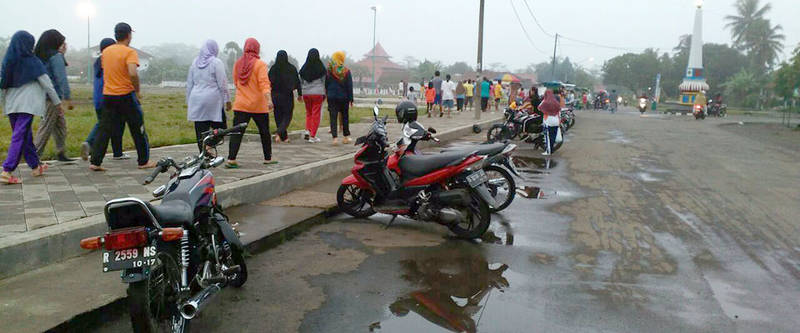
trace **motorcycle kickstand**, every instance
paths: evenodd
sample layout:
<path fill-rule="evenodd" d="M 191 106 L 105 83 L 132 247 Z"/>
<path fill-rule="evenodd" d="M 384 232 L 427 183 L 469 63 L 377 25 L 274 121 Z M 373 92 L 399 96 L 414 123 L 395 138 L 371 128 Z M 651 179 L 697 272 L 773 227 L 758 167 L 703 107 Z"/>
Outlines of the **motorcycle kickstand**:
<path fill-rule="evenodd" d="M 385 227 L 384 229 L 388 229 L 393 223 L 397 217 L 399 215 L 394 214 L 393 216 L 392 214 L 392 218 L 389 222 Z"/>

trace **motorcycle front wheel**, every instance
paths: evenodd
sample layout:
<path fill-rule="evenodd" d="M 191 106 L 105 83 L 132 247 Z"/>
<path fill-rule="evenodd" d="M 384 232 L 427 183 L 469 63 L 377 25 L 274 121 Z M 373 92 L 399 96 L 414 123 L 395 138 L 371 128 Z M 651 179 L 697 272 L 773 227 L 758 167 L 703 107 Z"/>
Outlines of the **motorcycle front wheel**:
<path fill-rule="evenodd" d="M 190 321 L 183 318 L 179 312 L 180 292 L 180 270 L 175 256 L 167 252 L 163 251 L 157 254 L 155 264 L 151 266 L 149 275 L 145 280 L 129 284 L 127 291 L 131 323 L 134 332 L 188 332 Z"/>
<path fill-rule="evenodd" d="M 513 135 L 511 131 L 508 127 L 503 124 L 493 124 L 487 133 L 487 141 L 490 143 L 499 142 L 512 139 Z"/>
<path fill-rule="evenodd" d="M 491 213 L 489 205 L 474 191 L 470 190 L 470 201 L 463 207 L 455 207 L 466 214 L 465 219 L 458 223 L 449 225 L 448 228 L 458 237 L 464 239 L 475 239 L 481 237 L 489 227 L 491 218 Z"/>
<path fill-rule="evenodd" d="M 490 165 L 490 166 L 483 168 L 489 179 L 488 183 L 489 191 L 497 204 L 497 207 L 490 207 L 490 211 L 493 213 L 498 212 L 508 207 L 515 198 L 516 190 L 516 186 L 515 181 L 510 173 L 504 168 L 494 165 Z"/>
<path fill-rule="evenodd" d="M 337 192 L 337 203 L 340 210 L 345 213 L 356 218 L 365 218 L 375 214 L 376 213 L 372 206 L 372 201 L 368 192 L 353 184 L 349 184 L 347 185 L 340 185 L 340 186 Z"/>

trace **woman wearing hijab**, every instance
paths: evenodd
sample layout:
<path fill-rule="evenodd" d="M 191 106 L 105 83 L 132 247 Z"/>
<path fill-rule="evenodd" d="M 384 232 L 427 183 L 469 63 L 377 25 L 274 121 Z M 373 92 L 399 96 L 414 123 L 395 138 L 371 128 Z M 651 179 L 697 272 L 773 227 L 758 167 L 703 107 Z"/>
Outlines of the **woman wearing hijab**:
<path fill-rule="evenodd" d="M 288 134 L 288 128 L 292 120 L 294 105 L 294 96 L 293 91 L 297 90 L 299 100 L 302 96 L 302 90 L 298 76 L 298 72 L 295 66 L 289 63 L 288 55 L 286 51 L 280 50 L 277 54 L 274 65 L 270 69 L 268 73 L 272 91 L 272 99 L 275 110 L 274 114 L 276 123 L 276 134 L 275 141 L 289 143 Z"/>
<path fill-rule="evenodd" d="M 63 54 L 66 50 L 65 37 L 55 29 L 44 31 L 34 49 L 35 54 L 45 65 L 48 76 L 49 76 L 58 95 L 65 103 L 68 109 L 73 109 L 70 102 L 71 94 L 67 78 L 66 68 L 67 64 Z M 57 160 L 65 162 L 69 162 L 74 160 L 65 156 L 65 144 L 67 133 L 66 121 L 62 110 L 56 110 L 54 104 L 48 103 L 43 122 L 40 125 L 34 141 L 39 155 L 43 153 L 51 134 L 55 136 L 57 155 Z"/>
<path fill-rule="evenodd" d="M 299 71 L 299 75 L 301 80 L 302 96 L 306 111 L 306 129 L 307 133 L 305 138 L 307 142 L 312 143 L 322 141 L 316 136 L 321 119 L 321 108 L 325 98 L 325 80 L 327 72 L 324 65 L 320 59 L 319 53 L 317 49 L 313 48 L 309 50 L 306 61 Z"/>
<path fill-rule="evenodd" d="M 101 57 L 98 57 L 94 64 L 93 101 L 98 122 L 94 126 L 81 146 L 81 158 L 88 161 L 91 146 L 94 142 L 99 126 L 99 122 L 103 108 L 103 87 L 104 85 L 102 63 Z M 120 128 L 118 132 L 112 132 L 111 140 L 113 155 L 113 159 L 118 160 L 123 160 L 131 158 L 122 150 L 122 136 L 124 132 L 124 123 L 120 123 Z M 100 53 L 106 48 L 116 43 L 115 39 L 109 38 L 104 38 L 100 43 Z"/>
<path fill-rule="evenodd" d="M 546 150 L 542 155 L 548 155 L 552 154 L 552 149 L 556 139 L 559 128 L 560 122 L 559 118 L 561 107 L 551 90 L 547 90 L 543 100 L 539 106 L 539 110 L 542 112 L 544 117 L 543 122 Z"/>
<path fill-rule="evenodd" d="M 23 155 L 34 177 L 41 176 L 48 166 L 40 162 L 33 142 L 32 125 L 34 117 L 44 115 L 47 103 L 52 104 L 53 108 L 57 113 L 61 113 L 61 101 L 43 64 L 33 53 L 34 43 L 34 37 L 26 31 L 18 31 L 12 37 L 2 63 L 0 75 L 0 102 L 3 106 L 4 113 L 8 116 L 12 131 L 12 135 L 2 173 L 0 175 L 0 183 L 7 184 L 19 184 L 22 180 L 10 174 L 16 169 Z"/>
<path fill-rule="evenodd" d="M 330 127 L 334 145 L 338 145 L 337 132 L 337 123 L 338 115 L 342 116 L 343 135 L 344 137 L 342 142 L 346 144 L 350 142 L 349 117 L 349 108 L 353 101 L 353 91 L 352 76 L 349 69 L 344 64 L 346 57 L 344 51 L 338 51 L 332 54 L 332 59 L 329 65 L 326 80 L 326 93 L 328 101 L 330 116 Z"/>
<path fill-rule="evenodd" d="M 539 112 L 539 105 L 541 102 L 541 97 L 540 97 L 538 92 L 538 88 L 534 86 L 532 86 L 529 93 L 527 97 L 527 101 L 528 99 L 533 107 L 529 110 L 530 115 L 534 113 Z"/>
<path fill-rule="evenodd" d="M 271 141 L 269 129 L 269 113 L 273 108 L 271 93 L 271 87 L 266 64 L 260 60 L 260 44 L 255 38 L 248 38 L 245 43 L 242 57 L 236 61 L 233 71 L 233 78 L 236 89 L 235 99 L 233 105 L 234 114 L 233 124 L 249 123 L 251 119 L 256 123 L 261 140 L 264 159 L 263 165 L 278 163 L 272 159 Z M 238 168 L 239 166 L 236 160 L 242 139 L 242 134 L 233 134 L 230 139 L 230 144 L 227 168 Z"/>
<path fill-rule="evenodd" d="M 219 50 L 218 45 L 214 40 L 207 40 L 202 47 L 199 54 L 190 67 L 187 77 L 187 85 L 186 98 L 188 110 L 187 115 L 188 120 L 194 122 L 198 148 L 202 152 L 202 134 L 212 129 L 227 128 L 225 121 L 225 110 L 231 110 L 230 93 L 228 89 L 227 75 L 225 71 L 225 66 L 221 60 L 217 58 Z"/>

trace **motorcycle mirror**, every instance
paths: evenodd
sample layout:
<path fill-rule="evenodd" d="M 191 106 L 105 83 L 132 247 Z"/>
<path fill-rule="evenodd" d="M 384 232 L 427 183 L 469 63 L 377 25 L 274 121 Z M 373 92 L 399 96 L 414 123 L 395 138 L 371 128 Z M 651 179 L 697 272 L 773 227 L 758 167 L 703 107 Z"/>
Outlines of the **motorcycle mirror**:
<path fill-rule="evenodd" d="M 166 191 L 166 185 L 161 185 L 155 189 L 152 193 L 152 194 L 154 198 L 158 198 L 164 195 Z"/>
<path fill-rule="evenodd" d="M 215 157 L 210 163 L 210 166 L 213 167 L 218 167 L 218 166 L 223 164 L 225 160 L 225 158 L 218 156 L 219 157 Z"/>
<path fill-rule="evenodd" d="M 435 134 L 437 133 L 436 129 L 432 128 L 434 127 L 429 127 L 428 130 L 428 132 Z"/>

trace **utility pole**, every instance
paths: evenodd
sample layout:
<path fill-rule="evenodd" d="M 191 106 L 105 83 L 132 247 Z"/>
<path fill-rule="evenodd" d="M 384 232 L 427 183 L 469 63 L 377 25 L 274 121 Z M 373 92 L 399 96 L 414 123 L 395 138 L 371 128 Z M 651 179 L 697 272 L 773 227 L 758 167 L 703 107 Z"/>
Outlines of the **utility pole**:
<path fill-rule="evenodd" d="M 484 15 L 484 8 L 485 0 L 480 0 L 479 13 L 479 19 L 477 61 L 477 67 L 478 78 L 475 83 L 475 91 L 476 89 L 475 97 L 472 98 L 478 98 L 478 107 L 474 108 L 475 112 L 474 119 L 480 119 L 481 113 L 480 102 L 481 90 L 482 66 L 483 44 L 483 37 Z"/>
<path fill-rule="evenodd" d="M 373 93 L 377 94 L 377 89 L 375 75 L 375 58 L 376 36 L 376 24 L 377 10 L 377 6 L 372 6 L 371 9 L 372 9 L 374 13 L 373 28 L 373 48 L 371 53 L 372 70 L 373 92 Z"/>
<path fill-rule="evenodd" d="M 556 59 L 556 55 L 558 39 L 558 33 L 555 34 L 554 48 L 552 65 L 551 78 L 551 80 L 555 80 L 555 73 Z"/>

